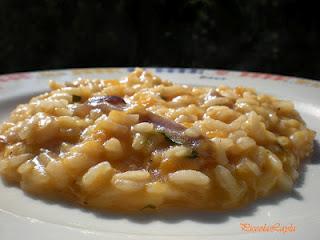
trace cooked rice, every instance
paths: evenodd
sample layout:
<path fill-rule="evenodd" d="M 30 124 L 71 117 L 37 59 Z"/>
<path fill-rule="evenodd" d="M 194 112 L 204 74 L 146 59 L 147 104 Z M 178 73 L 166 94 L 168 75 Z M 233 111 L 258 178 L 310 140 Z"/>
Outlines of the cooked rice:
<path fill-rule="evenodd" d="M 223 85 L 217 88 L 182 86 L 165 81 L 141 69 L 137 69 L 123 80 L 102 80 L 83 79 L 62 85 L 55 82 L 50 83 L 51 91 L 34 98 L 27 104 L 20 105 L 12 112 L 9 120 L 0 126 L 0 173 L 8 181 L 19 183 L 24 190 L 35 194 L 47 196 L 60 196 L 90 207 L 117 210 L 184 208 L 219 210 L 235 208 L 276 191 L 290 191 L 297 177 L 300 161 L 309 156 L 312 151 L 315 133 L 307 128 L 291 102 L 277 99 L 271 96 L 257 94 L 255 90 L 243 87 L 231 88 Z M 203 157 L 204 150 L 195 150 L 192 145 L 178 142 L 157 129 L 153 123 L 141 121 L 140 112 L 146 110 L 185 127 L 184 137 L 205 139 L 213 150 Z M 101 108 L 92 108 L 87 112 L 82 110 L 87 100 L 94 96 L 117 96 L 123 98 L 130 106 L 122 111 L 116 110 L 106 111 Z"/>

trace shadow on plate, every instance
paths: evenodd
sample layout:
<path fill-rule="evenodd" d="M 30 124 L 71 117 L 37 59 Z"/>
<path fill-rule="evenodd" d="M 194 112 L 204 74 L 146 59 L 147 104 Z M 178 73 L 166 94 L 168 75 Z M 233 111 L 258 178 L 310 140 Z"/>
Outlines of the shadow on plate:
<path fill-rule="evenodd" d="M 123 213 L 108 212 L 89 208 L 82 208 L 78 205 L 72 203 L 59 200 L 55 200 L 39 198 L 24 192 L 25 195 L 37 201 L 42 201 L 50 205 L 58 205 L 65 208 L 73 209 L 77 209 L 83 213 L 92 215 L 102 220 L 106 219 L 111 220 L 123 219 L 140 224 L 146 224 L 157 221 L 168 223 L 178 223 L 187 220 L 197 222 L 219 224 L 226 222 L 231 218 L 237 218 L 241 219 L 242 217 L 253 216 L 260 206 L 276 205 L 285 199 L 292 198 L 302 202 L 303 196 L 298 192 L 297 188 L 303 187 L 308 162 L 311 165 L 316 164 L 320 164 L 320 146 L 318 142 L 315 142 L 314 147 L 314 153 L 310 159 L 308 160 L 301 166 L 299 179 L 297 181 L 293 190 L 289 193 L 278 193 L 267 198 L 261 199 L 242 208 L 225 212 L 216 212 L 194 211 L 182 211 L 152 212 L 151 210 L 138 212 L 133 214 L 131 213 L 127 214 Z M 3 181 L 7 187 L 16 187 L 14 186 Z"/>

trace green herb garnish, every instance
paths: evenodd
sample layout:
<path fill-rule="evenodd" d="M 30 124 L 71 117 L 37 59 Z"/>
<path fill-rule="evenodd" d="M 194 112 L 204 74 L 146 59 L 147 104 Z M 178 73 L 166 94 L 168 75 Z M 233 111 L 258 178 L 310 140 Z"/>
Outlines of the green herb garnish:
<path fill-rule="evenodd" d="M 160 95 L 160 98 L 164 100 L 164 101 L 168 101 L 169 99 L 166 97 L 162 95 Z"/>
<path fill-rule="evenodd" d="M 153 204 L 149 204 L 145 206 L 140 210 L 149 209 L 156 209 L 156 206 L 152 205 Z"/>
<path fill-rule="evenodd" d="M 199 155 L 199 154 L 196 150 L 192 150 L 191 154 L 187 157 L 193 159 L 194 159 L 198 157 Z"/>
<path fill-rule="evenodd" d="M 160 131 L 156 131 L 161 134 L 162 134 L 169 143 L 175 145 L 182 145 L 183 143 L 176 138 L 171 135 L 169 135 L 171 134 L 165 131 L 161 130 Z"/>
<path fill-rule="evenodd" d="M 72 102 L 80 102 L 82 99 L 82 97 L 77 95 L 72 95 Z"/>

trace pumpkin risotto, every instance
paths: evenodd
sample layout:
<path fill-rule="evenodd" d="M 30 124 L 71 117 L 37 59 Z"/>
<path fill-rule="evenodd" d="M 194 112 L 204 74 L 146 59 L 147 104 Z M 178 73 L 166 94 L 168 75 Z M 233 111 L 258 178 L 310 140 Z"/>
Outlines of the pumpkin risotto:
<path fill-rule="evenodd" d="M 82 79 L 64 84 L 50 82 L 51 91 L 31 99 L 30 103 L 20 105 L 13 111 L 8 121 L 4 122 L 0 128 L 0 173 L 7 181 L 19 183 L 22 189 L 37 195 L 50 196 L 71 200 L 90 207 L 123 211 L 141 210 L 147 208 L 157 209 L 178 208 L 220 210 L 235 208 L 261 197 L 267 196 L 276 191 L 290 191 L 297 177 L 300 161 L 309 156 L 312 151 L 315 133 L 307 128 L 291 102 L 277 99 L 271 96 L 257 94 L 255 90 L 243 87 L 232 88 L 225 86 L 214 88 L 177 85 L 153 75 L 141 69 L 137 69 L 122 80 L 100 80 Z"/>

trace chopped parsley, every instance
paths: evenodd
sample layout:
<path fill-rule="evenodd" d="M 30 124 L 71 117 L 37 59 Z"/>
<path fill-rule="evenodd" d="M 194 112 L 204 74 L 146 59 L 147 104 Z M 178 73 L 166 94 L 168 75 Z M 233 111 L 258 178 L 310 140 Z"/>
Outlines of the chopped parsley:
<path fill-rule="evenodd" d="M 80 102 L 82 99 L 82 97 L 77 95 L 72 95 L 72 102 Z"/>
<path fill-rule="evenodd" d="M 199 155 L 199 153 L 195 150 L 193 149 L 191 153 L 188 157 L 189 158 L 194 159 L 198 157 Z"/>
<path fill-rule="evenodd" d="M 169 99 L 166 97 L 162 95 L 160 95 L 160 98 L 164 100 L 164 101 L 168 101 Z"/>
<path fill-rule="evenodd" d="M 149 204 L 145 206 L 140 210 L 151 209 L 156 209 L 156 206 L 152 205 L 153 204 Z"/>
<path fill-rule="evenodd" d="M 174 137 L 169 133 L 165 131 L 161 130 L 162 131 L 157 131 L 161 134 L 162 134 L 169 143 L 175 145 L 182 145 L 183 143 L 178 139 Z"/>

